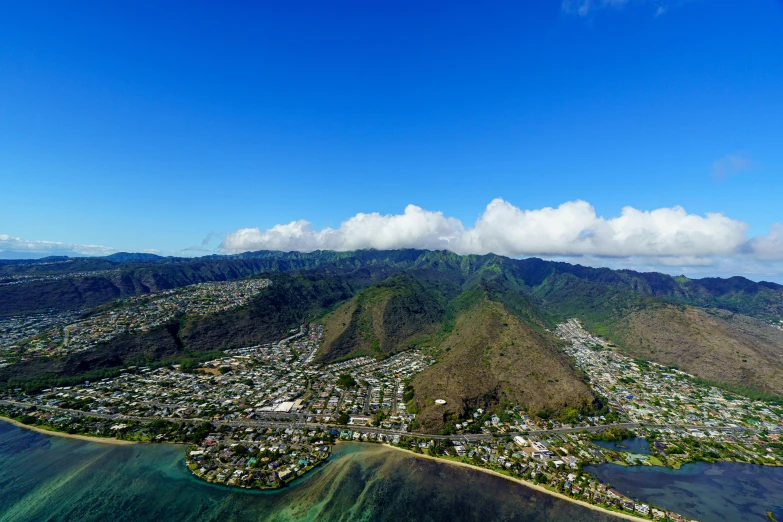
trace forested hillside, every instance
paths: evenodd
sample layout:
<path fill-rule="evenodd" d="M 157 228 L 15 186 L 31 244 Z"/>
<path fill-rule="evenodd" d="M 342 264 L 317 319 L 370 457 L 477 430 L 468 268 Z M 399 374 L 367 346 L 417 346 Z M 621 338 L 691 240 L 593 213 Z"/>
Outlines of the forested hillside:
<path fill-rule="evenodd" d="M 459 377 L 418 381 L 419 399 L 436 395 L 435 383 L 440 383 L 442 393 L 460 397 L 468 389 L 502 401 L 504 382 L 520 390 L 548 385 L 519 370 L 530 379 L 514 381 L 512 368 L 526 367 L 546 353 L 555 361 L 554 342 L 546 331 L 567 318 L 577 317 L 593 332 L 606 337 L 628 355 L 672 365 L 721 385 L 775 395 L 783 394 L 783 332 L 774 326 L 783 316 L 783 286 L 736 277 L 728 279 L 691 279 L 660 274 L 587 267 L 532 258 L 517 260 L 495 255 L 461 256 L 445 251 L 398 250 L 365 252 L 261 252 L 190 259 L 122 254 L 105 258 L 40 260 L 26 263 L 16 261 L 0 264 L 0 316 L 21 315 L 47 309 L 85 310 L 119 298 L 199 283 L 270 275 L 276 283 L 258 299 L 237 310 L 206 317 L 183 317 L 175 325 L 131 339 L 114 340 L 72 360 L 29 363 L 0 372 L 0 382 L 11 382 L 17 375 L 74 375 L 99 368 L 117 367 L 142 359 L 157 361 L 271 340 L 303 321 L 319 320 L 324 322 L 326 338 L 319 356 L 323 362 L 361 355 L 386 356 L 413 346 L 430 346 L 440 351 L 442 371 Z M 543 408 L 585 399 L 583 394 L 569 384 Z M 465 297 L 480 288 L 482 298 L 476 307 L 462 307 Z M 486 347 L 504 345 L 502 357 L 499 350 Z"/>

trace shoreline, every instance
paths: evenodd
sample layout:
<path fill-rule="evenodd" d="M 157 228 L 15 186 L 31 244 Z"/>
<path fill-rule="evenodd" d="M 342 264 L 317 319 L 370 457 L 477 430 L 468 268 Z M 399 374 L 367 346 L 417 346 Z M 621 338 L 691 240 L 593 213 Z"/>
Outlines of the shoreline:
<path fill-rule="evenodd" d="M 0 416 L 0 421 L 8 423 L 20 428 L 25 429 L 52 436 L 58 436 L 78 440 L 115 445 L 121 445 L 144 444 L 140 442 L 121 440 L 120 439 L 104 437 L 98 437 L 76 434 L 71 434 L 47 429 L 37 426 L 24 424 L 14 419 L 2 416 Z"/>
<path fill-rule="evenodd" d="M 574 503 L 586 508 L 627 520 L 638 521 L 649 521 L 649 519 L 638 517 L 633 514 L 614 511 L 580 500 L 576 499 L 525 480 L 507 475 L 499 472 L 465 463 L 447 459 L 443 459 L 413 452 L 409 450 L 384 443 L 383 446 L 407 453 L 415 457 L 453 465 L 486 473 L 511 481 L 532 489 L 566 501 Z"/>

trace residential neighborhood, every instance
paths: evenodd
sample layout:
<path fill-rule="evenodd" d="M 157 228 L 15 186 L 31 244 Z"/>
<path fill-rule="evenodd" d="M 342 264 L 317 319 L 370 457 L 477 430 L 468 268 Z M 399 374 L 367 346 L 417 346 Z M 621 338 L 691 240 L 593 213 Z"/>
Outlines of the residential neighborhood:
<path fill-rule="evenodd" d="M 384 359 L 364 356 L 324 365 L 317 355 L 324 331 L 321 324 L 303 324 L 278 342 L 224 351 L 223 356 L 194 366 L 128 367 L 119 376 L 73 386 L 50 388 L 29 396 L 17 389 L 0 397 L 0 413 L 26 424 L 43 426 L 60 431 L 143 442 L 177 442 L 187 444 L 186 464 L 194 475 L 206 481 L 247 488 L 279 488 L 326 461 L 336 441 L 378 443 L 498 472 L 573 498 L 648 519 L 686 520 L 677 514 L 625 496 L 590 474 L 590 466 L 611 463 L 627 466 L 665 466 L 677 468 L 687 462 L 727 460 L 777 466 L 783 465 L 783 409 L 701 384 L 682 371 L 626 358 L 604 340 L 589 333 L 573 318 L 555 329 L 577 366 L 585 372 L 595 393 L 607 402 L 606 415 L 578 416 L 571 422 L 545 418 L 514 405 L 492 409 L 478 408 L 439 435 L 416 434 L 415 412 L 408 412 L 411 378 L 438 361 L 426 347 L 405 351 Z M 190 311 L 205 306 L 231 307 L 265 286 L 265 280 L 241 287 L 238 300 L 221 299 L 224 289 L 208 287 L 149 300 L 133 299 L 128 308 L 146 306 L 153 321 L 165 314 L 171 302 L 191 303 Z M 103 316 L 89 325 L 110 324 L 112 316 Z M 210 296 L 209 304 L 197 297 Z"/>
<path fill-rule="evenodd" d="M 51 274 L 40 274 L 32 275 L 22 274 L 18 275 L 6 274 L 0 275 L 0 287 L 5 286 L 18 285 L 44 281 L 55 281 L 68 279 L 76 277 L 92 277 L 118 274 L 122 271 L 119 269 L 107 269 L 107 270 L 73 271 Z M 75 260 L 67 260 L 69 261 L 48 262 L 50 263 L 42 262 L 37 263 L 37 267 L 44 267 L 48 265 L 61 264 L 66 264 Z"/>
<path fill-rule="evenodd" d="M 632 422 L 662 425 L 699 425 L 704 427 L 693 432 L 699 437 L 712 426 L 749 427 L 773 431 L 778 429 L 783 421 L 780 408 L 773 409 L 761 401 L 753 401 L 711 386 L 700 385 L 693 376 L 674 368 L 669 368 L 653 362 L 636 361 L 613 350 L 609 343 L 587 332 L 575 318 L 557 327 L 556 334 L 571 345 L 566 350 L 574 359 L 577 366 L 589 376 L 592 388 L 608 399 L 612 408 Z"/>
<path fill-rule="evenodd" d="M 237 281 L 204 283 L 117 300 L 107 307 L 101 307 L 90 316 L 78 318 L 81 314 L 68 312 L 62 313 L 40 314 L 32 317 L 14 317 L 3 319 L 0 328 L 14 333 L 0 340 L 0 364 L 7 364 L 47 356 L 65 355 L 85 351 L 121 335 L 149 331 L 182 315 L 204 315 L 222 312 L 244 305 L 271 283 L 268 279 L 250 279 Z"/>

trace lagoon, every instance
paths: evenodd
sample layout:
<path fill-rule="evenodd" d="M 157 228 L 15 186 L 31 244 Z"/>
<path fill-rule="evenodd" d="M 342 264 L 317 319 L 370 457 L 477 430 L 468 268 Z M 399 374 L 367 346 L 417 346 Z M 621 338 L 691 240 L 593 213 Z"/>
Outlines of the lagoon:
<path fill-rule="evenodd" d="M 725 462 L 710 464 L 700 462 L 687 464 L 676 470 L 657 466 L 624 466 L 609 464 L 587 467 L 586 471 L 593 473 L 602 480 L 629 497 L 652 503 L 690 517 L 707 522 L 722 522 L 767 521 L 766 512 L 771 510 L 778 520 L 783 520 L 783 468 Z"/>
<path fill-rule="evenodd" d="M 643 455 L 651 455 L 650 445 L 644 437 L 635 437 L 621 440 L 619 441 L 607 441 L 595 440 L 593 443 L 605 449 L 608 449 L 613 451 L 624 452 Z"/>

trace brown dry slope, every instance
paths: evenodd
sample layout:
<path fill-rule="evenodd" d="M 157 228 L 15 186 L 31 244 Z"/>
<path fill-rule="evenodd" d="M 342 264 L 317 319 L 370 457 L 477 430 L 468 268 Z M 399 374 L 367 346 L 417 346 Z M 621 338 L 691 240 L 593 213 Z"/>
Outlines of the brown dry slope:
<path fill-rule="evenodd" d="M 500 304 L 484 297 L 458 316 L 454 330 L 441 345 L 445 355 L 438 363 L 418 375 L 413 382 L 416 404 L 420 411 L 416 418 L 425 432 L 437 432 L 443 427 L 445 418 L 464 415 L 469 408 L 495 406 L 505 399 L 517 404 L 522 404 L 534 413 L 547 408 L 578 407 L 592 402 L 593 396 L 589 388 L 580 378 L 551 338 L 528 325 Z M 437 399 L 447 400 L 443 406 L 433 403 Z"/>
<path fill-rule="evenodd" d="M 663 308 L 634 312 L 614 326 L 615 338 L 624 351 L 631 356 L 674 365 L 685 371 L 706 379 L 721 381 L 762 390 L 772 394 L 783 395 L 783 332 L 752 318 L 724 311 L 708 312 L 702 309 L 682 306 L 668 306 Z"/>
<path fill-rule="evenodd" d="M 345 336 L 351 325 L 353 317 L 357 310 L 357 299 L 354 298 L 343 304 L 324 318 L 324 339 L 321 350 L 323 354 L 327 354 L 332 351 L 338 340 Z M 359 343 L 358 338 L 354 342 Z"/>

